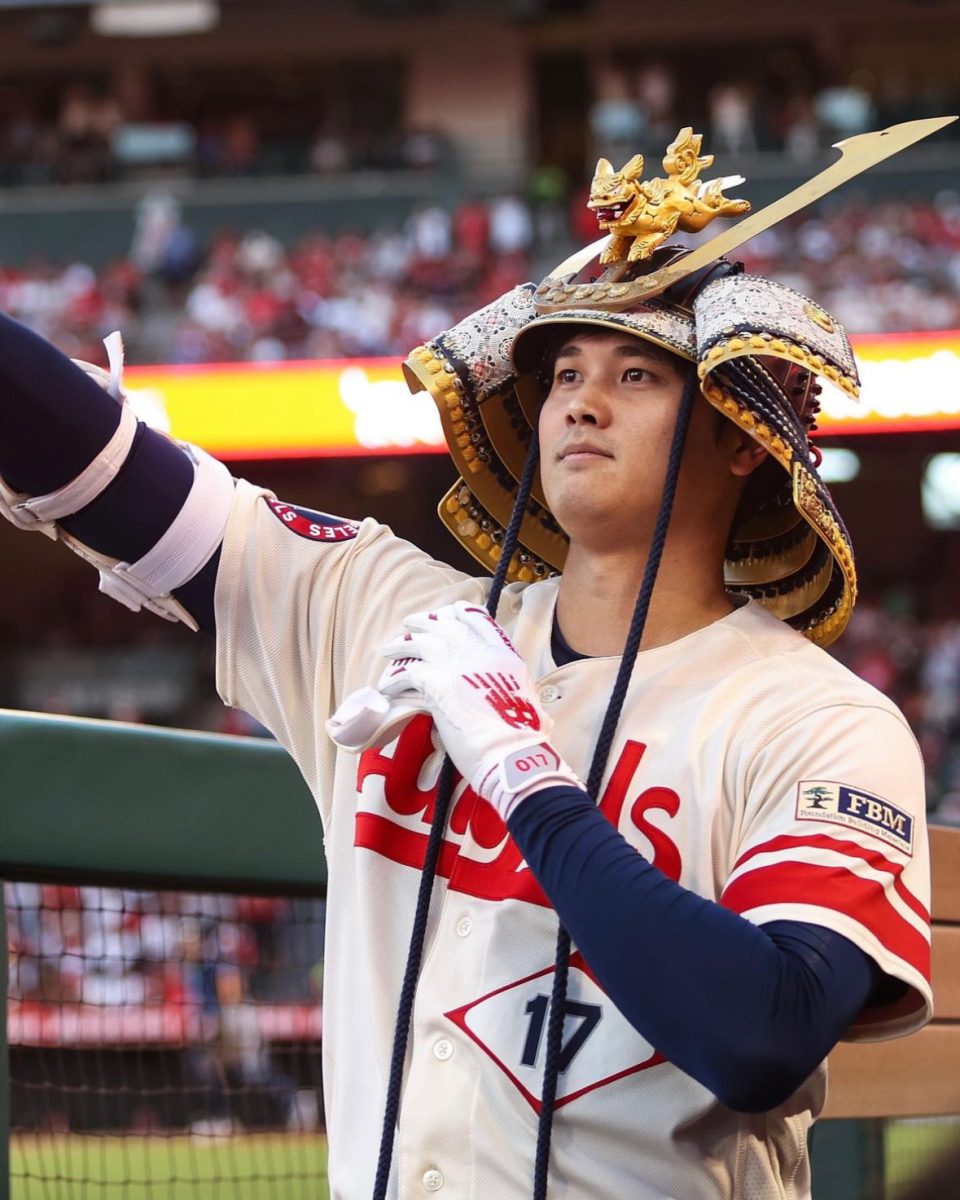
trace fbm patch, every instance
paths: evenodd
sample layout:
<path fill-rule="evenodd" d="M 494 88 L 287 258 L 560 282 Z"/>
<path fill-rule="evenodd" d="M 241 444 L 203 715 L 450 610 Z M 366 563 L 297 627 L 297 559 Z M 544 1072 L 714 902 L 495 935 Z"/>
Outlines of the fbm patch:
<path fill-rule="evenodd" d="M 271 510 L 286 527 L 299 536 L 309 540 L 321 542 L 340 542 L 356 538 L 360 523 L 300 507 L 290 505 L 271 498 L 266 501 Z"/>
<path fill-rule="evenodd" d="M 823 780 L 809 780 L 798 783 L 796 815 L 798 819 L 832 822 L 876 836 L 911 856 L 913 852 L 914 818 L 888 801 L 850 786 Z"/>

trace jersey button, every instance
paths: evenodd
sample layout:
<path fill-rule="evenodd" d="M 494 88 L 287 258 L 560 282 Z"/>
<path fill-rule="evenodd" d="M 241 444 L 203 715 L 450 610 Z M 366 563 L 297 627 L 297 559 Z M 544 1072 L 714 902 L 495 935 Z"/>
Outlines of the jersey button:
<path fill-rule="evenodd" d="M 558 688 L 552 685 L 545 685 L 539 692 L 539 698 L 544 703 L 551 703 L 560 698 L 560 693 Z"/>
<path fill-rule="evenodd" d="M 444 1184 L 444 1178 L 442 1174 L 439 1170 L 433 1168 L 427 1170 L 422 1177 L 423 1187 L 430 1192 L 435 1192 L 442 1188 Z"/>
<path fill-rule="evenodd" d="M 472 932 L 472 919 L 468 917 L 463 917 L 458 922 L 456 926 L 456 931 L 459 937 L 466 937 Z"/>
<path fill-rule="evenodd" d="M 441 1061 L 445 1061 L 452 1057 L 454 1050 L 453 1044 L 447 1039 L 440 1039 L 434 1044 L 433 1051 L 435 1057 Z"/>

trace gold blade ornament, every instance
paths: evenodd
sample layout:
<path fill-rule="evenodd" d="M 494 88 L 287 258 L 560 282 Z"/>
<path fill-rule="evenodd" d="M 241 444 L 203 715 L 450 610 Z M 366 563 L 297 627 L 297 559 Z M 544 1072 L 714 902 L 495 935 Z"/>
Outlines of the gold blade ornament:
<path fill-rule="evenodd" d="M 617 263 L 593 283 L 575 284 L 574 277 L 609 247 L 610 238 L 604 237 L 579 250 L 561 263 L 539 286 L 535 295 L 536 310 L 541 313 L 561 312 L 572 307 L 601 308 L 608 311 L 621 311 L 661 293 L 674 284 L 734 250 L 745 242 L 809 205 L 869 168 L 956 121 L 957 115 L 905 122 L 882 130 L 855 135 L 835 144 L 842 156 L 823 171 L 788 194 L 693 250 L 674 259 L 655 271 L 628 278 L 625 263 Z"/>

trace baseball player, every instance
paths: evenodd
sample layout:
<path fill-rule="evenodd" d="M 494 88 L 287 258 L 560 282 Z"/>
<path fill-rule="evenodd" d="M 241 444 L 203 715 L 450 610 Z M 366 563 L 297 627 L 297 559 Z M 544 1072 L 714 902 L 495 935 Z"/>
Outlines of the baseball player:
<path fill-rule="evenodd" d="M 853 390 L 856 372 L 844 332 L 820 307 L 786 288 L 718 264 L 662 297 L 622 304 L 644 263 L 620 278 L 574 290 L 565 305 L 520 287 L 410 356 L 408 374 L 438 400 L 462 476 L 441 505 L 446 524 L 485 566 L 501 566 L 495 586 L 434 561 L 383 525 L 306 511 L 229 474 L 220 464 L 137 423 L 124 403 L 117 345 L 109 378 L 94 379 L 16 323 L 0 318 L 0 473 L 8 519 L 62 540 L 96 564 L 108 595 L 216 636 L 218 692 L 265 724 L 295 758 L 314 793 L 324 826 L 329 879 L 324 1055 L 331 1197 L 385 1196 L 803 1200 L 810 1194 L 806 1136 L 825 1099 L 824 1058 L 838 1039 L 896 1037 L 930 1017 L 928 883 L 921 757 L 899 710 L 818 648 L 840 634 L 856 597 L 852 553 L 808 442 L 819 374 Z"/>

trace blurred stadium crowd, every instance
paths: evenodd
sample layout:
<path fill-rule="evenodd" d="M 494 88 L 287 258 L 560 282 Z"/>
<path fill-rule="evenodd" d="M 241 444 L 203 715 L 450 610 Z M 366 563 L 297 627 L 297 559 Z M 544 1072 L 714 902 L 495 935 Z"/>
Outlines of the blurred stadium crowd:
<path fill-rule="evenodd" d="M 113 1122 L 147 1131 L 190 1123 L 192 1133 L 227 1134 L 242 1126 L 316 1128 L 320 1110 L 316 1074 L 323 948 L 323 901 L 19 882 L 4 883 L 9 961 L 8 1001 L 10 1046 L 35 1045 L 90 1050 L 105 1043 L 128 1054 L 124 1065 L 115 1054 L 111 1069 L 100 1076 L 100 1104 L 56 1092 L 43 1072 L 25 1085 L 29 1098 L 18 1118 L 22 1125 L 58 1131 Z M 123 1107 L 109 1116 L 102 1103 L 108 1091 L 129 1101 L 134 1055 L 166 1051 L 170 1058 L 153 1093 L 139 1094 L 137 1107 Z M 142 1062 L 135 1087 L 145 1087 Z"/>
<path fill-rule="evenodd" d="M 219 1003 L 221 976 L 238 972 L 243 975 L 245 995 L 260 1001 L 314 1001 L 318 994 L 312 972 L 322 957 L 322 913 L 316 911 L 321 902 L 231 895 L 181 893 L 84 886 L 31 883 L 5 883 L 11 953 L 10 995 L 18 1000 L 63 1004 L 120 1005 L 170 1005 L 215 1014 Z"/>
<path fill-rule="evenodd" d="M 194 363 L 402 355 L 523 279 L 550 268 L 549 250 L 595 239 L 597 229 L 580 193 L 567 203 L 532 203 L 514 194 L 468 200 L 450 209 L 435 204 L 418 208 L 401 227 L 368 235 L 315 233 L 288 247 L 264 230 L 223 231 L 203 244 L 180 219 L 170 197 L 155 195 L 128 256 L 96 268 L 82 262 L 0 267 L 0 307 L 40 331 L 74 357 L 99 360 L 103 335 L 121 328 L 132 362 Z M 857 197 L 762 234 L 739 253 L 749 268 L 771 275 L 821 302 L 854 333 L 960 328 L 960 195 L 946 189 L 932 201 L 888 201 L 872 206 Z"/>
<path fill-rule="evenodd" d="M 844 636 L 831 651 L 853 671 L 893 699 L 905 714 L 920 743 L 927 774 L 927 804 L 937 823 L 960 824 L 960 619 L 918 620 L 911 612 L 907 593 L 887 597 L 884 605 L 861 597 Z"/>
<path fill-rule="evenodd" d="M 382 79 L 374 80 L 366 104 L 340 104 L 340 112 L 320 115 L 312 132 L 280 110 L 269 89 L 227 110 L 210 110 L 209 94 L 185 95 L 159 72 L 128 61 L 109 82 L 95 73 L 31 95 L 20 89 L 0 92 L 0 183 L 8 186 L 101 183 L 132 177 L 161 160 L 197 177 L 241 177 L 278 173 L 333 175 L 360 170 L 425 170 L 458 164 L 449 131 L 441 128 L 403 127 L 396 94 Z M 676 61 L 623 56 L 604 58 L 594 66 L 587 128 L 594 148 L 604 154 L 660 153 L 682 124 L 692 124 L 704 133 L 713 152 L 746 155 L 773 151 L 802 162 L 839 139 L 869 129 L 956 110 L 957 98 L 932 82 L 892 71 L 879 78 L 862 69 L 847 76 L 808 63 L 806 76 L 789 67 L 754 62 L 746 78 L 720 80 L 710 87 L 691 91 Z M 352 82 L 347 74 L 339 82 L 340 94 L 350 96 Z"/>
<path fill-rule="evenodd" d="M 718 154 L 782 153 L 795 160 L 804 162 L 840 139 L 869 130 L 947 112 L 955 98 L 930 80 L 909 79 L 904 72 L 890 72 L 879 78 L 867 70 L 854 71 L 846 76 L 822 64 L 819 86 L 784 63 L 755 64 L 736 78 L 719 78 L 702 95 L 699 104 L 689 102 L 689 88 L 674 65 L 656 61 L 631 64 L 609 60 L 595 72 L 595 100 L 590 112 L 590 132 L 601 153 L 642 150 L 657 156 L 680 125 L 689 124 L 706 131 L 711 151 Z"/>

